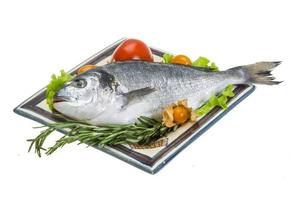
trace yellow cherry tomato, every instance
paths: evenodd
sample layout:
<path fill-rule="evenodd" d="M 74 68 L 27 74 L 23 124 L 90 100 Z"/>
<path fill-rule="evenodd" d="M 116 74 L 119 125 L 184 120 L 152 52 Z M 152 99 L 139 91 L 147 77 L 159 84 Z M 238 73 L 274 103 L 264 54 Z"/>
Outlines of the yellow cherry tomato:
<path fill-rule="evenodd" d="M 85 65 L 81 67 L 77 70 L 77 73 L 78 75 L 92 69 L 96 68 L 96 66 L 94 65 Z"/>
<path fill-rule="evenodd" d="M 173 57 L 171 61 L 171 63 L 176 64 L 191 65 L 192 65 L 192 62 L 187 56 L 183 55 L 177 55 Z"/>
<path fill-rule="evenodd" d="M 173 110 L 173 118 L 175 123 L 178 124 L 183 124 L 189 119 L 190 115 L 189 111 L 183 106 L 176 106 Z"/>

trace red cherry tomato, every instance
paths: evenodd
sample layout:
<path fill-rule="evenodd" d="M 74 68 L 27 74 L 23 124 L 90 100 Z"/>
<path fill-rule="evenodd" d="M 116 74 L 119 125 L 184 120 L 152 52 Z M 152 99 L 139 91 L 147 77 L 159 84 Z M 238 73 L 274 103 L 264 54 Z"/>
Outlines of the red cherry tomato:
<path fill-rule="evenodd" d="M 127 40 L 121 43 L 116 49 L 113 54 L 113 56 L 112 60 L 115 61 L 137 60 L 141 60 L 146 61 L 153 62 L 153 56 L 151 51 L 149 47 L 143 42 L 139 40 L 135 39 L 127 39 Z"/>

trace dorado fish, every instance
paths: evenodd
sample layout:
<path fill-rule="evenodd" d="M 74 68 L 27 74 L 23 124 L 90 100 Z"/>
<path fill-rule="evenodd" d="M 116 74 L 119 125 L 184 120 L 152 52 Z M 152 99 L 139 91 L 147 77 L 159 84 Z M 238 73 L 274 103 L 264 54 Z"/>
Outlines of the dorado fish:
<path fill-rule="evenodd" d="M 114 62 L 81 74 L 65 84 L 57 93 L 53 100 L 55 110 L 70 118 L 95 125 L 108 124 L 127 124 L 134 123 L 138 117 L 143 116 L 151 117 L 157 119 L 161 119 L 163 110 L 166 106 L 183 99 L 187 99 L 189 106 L 195 109 L 199 107 L 212 96 L 220 92 L 229 84 L 263 84 L 270 85 L 279 84 L 280 82 L 274 80 L 270 73 L 272 69 L 280 64 L 280 62 L 260 62 L 253 64 L 231 68 L 224 71 L 213 72 L 202 68 L 192 67 L 176 64 L 167 64 L 151 62 L 138 61 Z"/>

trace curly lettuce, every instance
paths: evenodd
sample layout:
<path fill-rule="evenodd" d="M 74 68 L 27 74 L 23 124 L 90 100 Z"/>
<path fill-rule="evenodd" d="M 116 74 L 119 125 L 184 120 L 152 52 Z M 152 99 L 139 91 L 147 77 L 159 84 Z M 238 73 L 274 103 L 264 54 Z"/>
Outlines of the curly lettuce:
<path fill-rule="evenodd" d="M 46 102 L 50 110 L 53 110 L 53 98 L 58 91 L 64 84 L 72 79 L 73 79 L 73 77 L 72 75 L 68 73 L 63 70 L 61 70 L 60 73 L 60 75 L 55 75 L 54 73 L 51 77 L 51 80 L 49 84 L 47 85 L 46 96 Z"/>
<path fill-rule="evenodd" d="M 215 107 L 220 107 L 223 109 L 227 109 L 228 107 L 228 99 L 229 97 L 233 97 L 235 95 L 233 92 L 234 86 L 231 84 L 230 84 L 221 92 L 219 96 L 214 95 L 210 97 L 210 99 L 201 107 L 195 110 L 195 113 L 199 116 L 203 116 L 207 114 L 209 112 Z"/>
<path fill-rule="evenodd" d="M 166 53 L 164 55 L 163 53 L 162 60 L 163 58 L 162 62 L 165 63 L 171 63 L 171 61 L 174 56 L 170 54 Z"/>
<path fill-rule="evenodd" d="M 199 57 L 199 58 L 195 60 L 192 64 L 192 66 L 199 67 L 208 68 L 212 71 L 219 71 L 219 70 L 216 64 L 205 57 Z"/>

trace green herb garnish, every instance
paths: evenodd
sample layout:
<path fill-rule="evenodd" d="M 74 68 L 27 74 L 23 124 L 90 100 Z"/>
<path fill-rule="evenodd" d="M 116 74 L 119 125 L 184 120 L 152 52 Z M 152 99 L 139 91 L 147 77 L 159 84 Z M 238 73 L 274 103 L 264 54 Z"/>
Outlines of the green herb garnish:
<path fill-rule="evenodd" d="M 205 57 L 200 57 L 192 63 L 192 66 L 199 67 L 208 68 L 212 71 L 219 71 L 219 70 L 216 64 Z"/>
<path fill-rule="evenodd" d="M 227 109 L 228 107 L 228 103 L 227 105 L 228 99 L 228 97 L 232 97 L 236 94 L 233 93 L 233 85 L 229 85 L 219 94 L 221 95 L 217 96 L 213 95 L 203 106 L 199 108 L 195 111 L 198 116 L 202 116 L 207 114 L 209 112 L 215 107 L 220 107 L 223 109 Z"/>
<path fill-rule="evenodd" d="M 66 82 L 70 81 L 73 77 L 73 76 L 68 73 L 67 73 L 63 70 L 61 70 L 60 73 L 60 75 L 56 76 L 54 73 L 51 77 L 51 80 L 49 84 L 47 85 L 46 96 L 46 101 L 48 106 L 50 110 L 53 110 L 53 98 L 54 96 L 57 92 Z"/>
<path fill-rule="evenodd" d="M 90 146 L 99 147 L 106 145 L 129 144 L 137 144 L 141 145 L 150 144 L 160 138 L 167 135 L 167 134 L 176 130 L 179 126 L 176 126 L 169 128 L 162 124 L 162 123 L 150 118 L 146 117 L 138 117 L 138 123 L 129 125 L 107 125 L 99 126 L 89 125 L 81 122 L 75 121 L 70 121 L 54 123 L 41 127 L 48 127 L 39 134 L 35 139 L 31 139 L 27 140 L 32 143 L 29 148 L 29 152 L 34 146 L 35 152 L 41 158 L 41 151 L 44 150 L 46 151 L 46 155 L 50 155 L 59 148 L 63 147 L 64 145 L 79 141 L 79 145 L 80 144 L 84 143 Z M 68 133 L 56 141 L 54 145 L 46 149 L 42 147 L 46 139 L 50 134 L 57 130 L 63 130 L 68 128 Z"/>
<path fill-rule="evenodd" d="M 165 63 L 171 63 L 171 61 L 174 56 L 170 54 L 167 53 L 163 54 L 162 60 L 163 58 L 162 62 Z"/>

